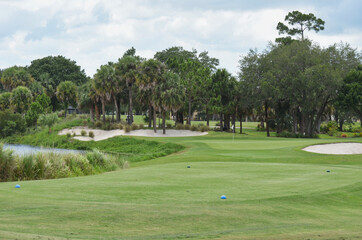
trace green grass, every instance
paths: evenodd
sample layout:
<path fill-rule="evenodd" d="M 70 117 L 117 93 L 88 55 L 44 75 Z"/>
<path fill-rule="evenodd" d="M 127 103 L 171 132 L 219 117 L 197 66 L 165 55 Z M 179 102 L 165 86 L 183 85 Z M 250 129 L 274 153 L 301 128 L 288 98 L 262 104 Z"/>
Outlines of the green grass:
<path fill-rule="evenodd" d="M 8 239 L 183 239 L 359 239 L 362 234 L 362 211 L 361 207 L 362 191 L 362 155 L 326 155 L 304 152 L 301 148 L 313 144 L 339 142 L 362 142 L 362 138 L 339 138 L 327 137 L 319 139 L 306 139 L 266 138 L 265 133 L 247 129 L 244 135 L 212 132 L 203 137 L 155 138 L 151 142 L 186 146 L 183 151 L 163 157 L 145 161 L 134 162 L 129 169 L 92 176 L 51 180 L 20 182 L 21 188 L 16 190 L 15 183 L 0 183 L 0 238 Z M 219 199 L 222 194 L 227 196 L 226 200 Z M 131 138 L 141 141 L 149 138 Z M 111 147 L 118 150 L 118 143 Z"/>

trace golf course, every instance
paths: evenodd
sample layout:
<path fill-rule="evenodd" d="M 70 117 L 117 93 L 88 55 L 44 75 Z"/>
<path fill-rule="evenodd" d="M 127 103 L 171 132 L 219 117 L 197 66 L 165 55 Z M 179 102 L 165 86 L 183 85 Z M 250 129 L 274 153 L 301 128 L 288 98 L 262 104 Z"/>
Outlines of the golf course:
<path fill-rule="evenodd" d="M 0 183 L 0 239 L 7 239 L 360 239 L 362 235 L 362 211 L 361 207 L 362 191 L 362 155 L 335 155 L 311 153 L 301 150 L 309 145 L 342 142 L 353 142 L 362 143 L 362 138 L 340 138 L 324 135 L 317 139 L 298 139 L 266 137 L 264 132 L 258 132 L 253 129 L 245 129 L 243 134 L 211 132 L 206 136 L 161 138 L 131 137 L 142 140 L 182 145 L 184 149 L 171 155 L 144 161 L 130 162 L 130 168 L 90 176 L 45 180 Z M 22 188 L 15 188 L 15 184 L 20 184 Z M 219 199 L 223 194 L 228 199 Z"/>

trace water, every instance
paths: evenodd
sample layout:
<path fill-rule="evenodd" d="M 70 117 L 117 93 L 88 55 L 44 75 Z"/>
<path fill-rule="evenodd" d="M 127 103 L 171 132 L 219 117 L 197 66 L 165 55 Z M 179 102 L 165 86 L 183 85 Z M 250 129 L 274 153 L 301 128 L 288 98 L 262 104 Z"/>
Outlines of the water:
<path fill-rule="evenodd" d="M 16 144 L 4 144 L 3 149 L 9 149 L 13 151 L 15 155 L 26 155 L 35 154 L 39 152 L 46 153 L 52 153 L 67 154 L 71 153 L 72 154 L 80 154 L 85 152 L 86 151 L 76 150 L 63 149 L 53 148 L 47 148 L 32 146 L 28 145 Z"/>

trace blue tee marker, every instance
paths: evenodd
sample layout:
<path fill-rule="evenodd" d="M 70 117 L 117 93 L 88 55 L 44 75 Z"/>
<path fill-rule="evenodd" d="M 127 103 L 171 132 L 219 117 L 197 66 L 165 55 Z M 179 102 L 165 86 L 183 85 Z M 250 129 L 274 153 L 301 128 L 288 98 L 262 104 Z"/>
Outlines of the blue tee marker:
<path fill-rule="evenodd" d="M 189 166 L 188 164 L 187 168 L 191 168 L 190 164 Z"/>
<path fill-rule="evenodd" d="M 328 173 L 330 173 L 330 170 L 325 171 Z"/>
<path fill-rule="evenodd" d="M 226 199 L 226 197 L 227 196 L 223 195 L 222 194 L 221 199 Z"/>
<path fill-rule="evenodd" d="M 18 184 L 14 187 L 16 188 L 20 188 L 20 185 Z"/>

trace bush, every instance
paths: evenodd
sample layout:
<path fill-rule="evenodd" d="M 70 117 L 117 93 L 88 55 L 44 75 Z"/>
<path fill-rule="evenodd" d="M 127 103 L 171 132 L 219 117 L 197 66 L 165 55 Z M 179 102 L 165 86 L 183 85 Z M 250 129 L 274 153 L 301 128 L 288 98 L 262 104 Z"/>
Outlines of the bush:
<path fill-rule="evenodd" d="M 329 121 L 329 122 L 321 124 L 320 131 L 322 133 L 326 133 L 331 136 L 332 136 L 337 132 L 338 128 L 338 123 L 335 121 Z"/>
<path fill-rule="evenodd" d="M 256 131 L 266 131 L 266 128 L 260 126 L 262 125 L 258 124 L 256 128 Z"/>
<path fill-rule="evenodd" d="M 201 124 L 199 127 L 199 131 L 204 132 L 205 132 L 209 131 L 209 127 L 205 125 Z"/>
<path fill-rule="evenodd" d="M 348 135 L 344 133 L 342 134 L 341 135 L 342 138 L 346 138 L 347 136 Z"/>
<path fill-rule="evenodd" d="M 167 122 L 166 127 L 170 129 L 171 127 L 172 129 L 172 126 L 169 122 L 168 124 Z"/>
<path fill-rule="evenodd" d="M 81 130 L 81 136 L 86 136 L 87 134 L 88 133 L 84 130 Z"/>
<path fill-rule="evenodd" d="M 139 127 L 139 129 L 144 129 L 144 124 L 140 124 Z"/>
<path fill-rule="evenodd" d="M 71 137 L 71 133 L 67 133 L 66 135 L 68 139 L 69 138 Z"/>
<path fill-rule="evenodd" d="M 318 138 L 320 137 L 316 134 L 311 137 L 306 136 L 300 133 L 294 133 L 286 131 L 284 131 L 280 133 L 277 133 L 277 137 L 292 138 Z"/>
<path fill-rule="evenodd" d="M 121 123 L 119 123 L 118 127 L 121 131 L 122 130 L 124 129 L 124 125 Z"/>
<path fill-rule="evenodd" d="M 25 132 L 26 128 L 26 123 L 25 121 L 20 114 L 14 113 L 9 110 L 5 110 L 7 111 L 0 111 L 0 137 L 5 137 L 10 136 L 16 133 L 17 132 L 21 132 L 21 133 Z"/>
<path fill-rule="evenodd" d="M 178 123 L 176 125 L 176 129 L 179 130 L 185 129 L 184 128 L 184 124 Z"/>
<path fill-rule="evenodd" d="M 191 131 L 198 131 L 198 127 L 194 125 L 193 124 L 190 128 Z"/>
<path fill-rule="evenodd" d="M 95 126 L 97 128 L 102 128 L 103 123 L 100 121 L 96 121 Z"/>
<path fill-rule="evenodd" d="M 127 124 L 126 126 L 125 124 L 124 130 L 127 134 L 128 133 L 132 130 L 131 126 Z"/>
<path fill-rule="evenodd" d="M 12 151 L 10 150 L 4 150 L 2 144 L 0 144 L 0 180 L 1 182 L 5 181 L 9 181 L 13 180 L 13 175 L 12 177 L 13 171 L 13 170 L 15 167 L 16 163 L 15 158 Z"/>
<path fill-rule="evenodd" d="M 132 123 L 131 128 L 133 130 L 137 130 L 138 128 L 138 126 L 136 124 Z"/>
<path fill-rule="evenodd" d="M 190 130 L 191 126 L 189 124 L 185 124 L 184 127 L 185 130 Z"/>
<path fill-rule="evenodd" d="M 89 131 L 89 134 L 88 132 L 89 137 L 94 138 L 94 136 L 95 136 L 93 131 Z"/>

